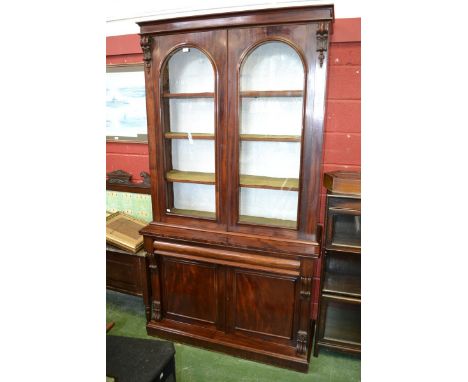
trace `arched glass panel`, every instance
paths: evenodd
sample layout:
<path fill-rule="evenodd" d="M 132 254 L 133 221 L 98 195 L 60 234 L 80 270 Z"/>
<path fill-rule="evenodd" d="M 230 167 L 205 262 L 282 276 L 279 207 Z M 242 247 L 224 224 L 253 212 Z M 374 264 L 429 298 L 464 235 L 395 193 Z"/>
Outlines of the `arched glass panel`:
<path fill-rule="evenodd" d="M 240 117 L 239 121 L 240 143 L 239 168 L 240 189 L 239 222 L 297 229 L 298 196 L 301 152 L 301 141 L 303 125 L 303 102 L 305 74 L 301 58 L 291 46 L 282 42 L 274 41 L 264 43 L 252 50 L 245 59 L 240 70 Z"/>
<path fill-rule="evenodd" d="M 162 102 L 162 123 L 165 139 L 165 164 L 167 187 L 166 199 L 167 203 L 166 212 L 172 214 L 208 218 L 216 218 L 215 165 L 215 112 L 214 105 L 215 79 L 213 67 L 206 55 L 196 48 L 187 47 L 176 50 L 167 61 L 162 74 L 161 98 Z"/>

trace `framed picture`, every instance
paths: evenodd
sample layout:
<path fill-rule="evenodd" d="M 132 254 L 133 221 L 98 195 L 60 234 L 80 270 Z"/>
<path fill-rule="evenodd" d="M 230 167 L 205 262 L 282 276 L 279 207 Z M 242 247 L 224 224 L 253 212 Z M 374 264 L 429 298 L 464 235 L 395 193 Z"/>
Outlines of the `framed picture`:
<path fill-rule="evenodd" d="M 136 142 L 147 143 L 147 130 L 146 109 L 145 88 L 144 69 L 142 64 L 138 65 L 117 65 L 113 66 L 109 65 L 106 68 L 106 140 L 114 142 Z"/>

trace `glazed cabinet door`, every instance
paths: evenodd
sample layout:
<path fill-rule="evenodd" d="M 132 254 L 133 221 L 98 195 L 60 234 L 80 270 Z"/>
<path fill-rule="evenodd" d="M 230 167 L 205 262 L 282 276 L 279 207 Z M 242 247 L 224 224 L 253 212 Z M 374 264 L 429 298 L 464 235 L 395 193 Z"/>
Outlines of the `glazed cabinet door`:
<path fill-rule="evenodd" d="M 226 116 L 225 109 L 226 49 L 227 32 L 222 30 L 208 32 L 186 33 L 154 37 L 152 43 L 152 64 L 146 79 L 148 97 L 147 104 L 150 156 L 150 167 L 157 170 L 151 173 L 157 175 L 152 184 L 153 200 L 153 215 L 155 220 L 168 223 L 181 224 L 211 228 L 222 228 L 225 224 L 225 193 L 223 184 L 225 177 L 225 158 L 224 141 Z"/>
<path fill-rule="evenodd" d="M 240 232 L 313 239 L 315 234 L 318 200 L 314 195 L 318 195 L 321 148 L 324 92 L 316 89 L 316 83 L 325 79 L 326 67 L 317 60 L 316 35 L 318 24 L 305 24 L 233 29 L 228 31 L 229 49 L 228 69 L 229 77 L 229 144 L 231 165 L 229 174 L 230 208 L 229 229 Z"/>

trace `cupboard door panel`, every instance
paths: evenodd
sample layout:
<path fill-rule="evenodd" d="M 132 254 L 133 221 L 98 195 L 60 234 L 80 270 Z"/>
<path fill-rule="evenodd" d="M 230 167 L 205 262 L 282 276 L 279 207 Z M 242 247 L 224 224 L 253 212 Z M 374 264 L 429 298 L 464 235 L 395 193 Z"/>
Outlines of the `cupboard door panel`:
<path fill-rule="evenodd" d="M 162 268 L 163 280 L 162 284 L 163 294 L 163 311 L 166 317 L 188 322 L 193 321 L 204 324 L 214 324 L 217 320 L 217 285 L 216 266 L 199 262 L 178 260 L 164 256 L 162 258 Z"/>
<path fill-rule="evenodd" d="M 279 337 L 286 339 L 292 339 L 294 320 L 295 278 L 281 277 L 274 275 L 236 270 L 234 274 L 234 299 L 233 303 L 234 307 L 234 325 L 236 330 L 252 332 L 263 336 L 264 335 Z"/>

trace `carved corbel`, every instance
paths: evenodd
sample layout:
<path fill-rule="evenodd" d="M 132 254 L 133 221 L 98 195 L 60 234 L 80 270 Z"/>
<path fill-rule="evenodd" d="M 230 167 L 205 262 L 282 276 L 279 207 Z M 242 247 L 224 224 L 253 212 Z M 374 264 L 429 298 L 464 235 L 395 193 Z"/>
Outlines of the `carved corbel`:
<path fill-rule="evenodd" d="M 310 299 L 311 295 L 311 286 L 312 278 L 310 277 L 301 277 L 300 279 L 301 283 L 300 294 L 301 298 L 306 299 Z"/>
<path fill-rule="evenodd" d="M 297 339 L 296 352 L 299 356 L 300 355 L 306 354 L 307 344 L 307 332 L 301 330 L 297 332 Z"/>
<path fill-rule="evenodd" d="M 159 301 L 153 301 L 152 306 L 152 317 L 151 315 L 152 320 L 160 321 L 161 319 L 161 305 Z"/>
<path fill-rule="evenodd" d="M 320 53 L 318 58 L 320 63 L 320 67 L 322 67 L 325 56 L 324 54 L 327 50 L 328 41 L 328 37 L 329 23 L 325 22 L 321 22 L 318 24 L 318 28 L 316 33 L 317 43 L 317 47 L 316 51 Z"/>
<path fill-rule="evenodd" d="M 143 53 L 143 59 L 145 66 L 146 69 L 148 73 L 151 67 L 151 62 L 152 56 L 151 47 L 153 40 L 151 36 L 149 36 L 143 35 L 145 36 L 141 36 L 140 45 L 142 49 Z"/>

